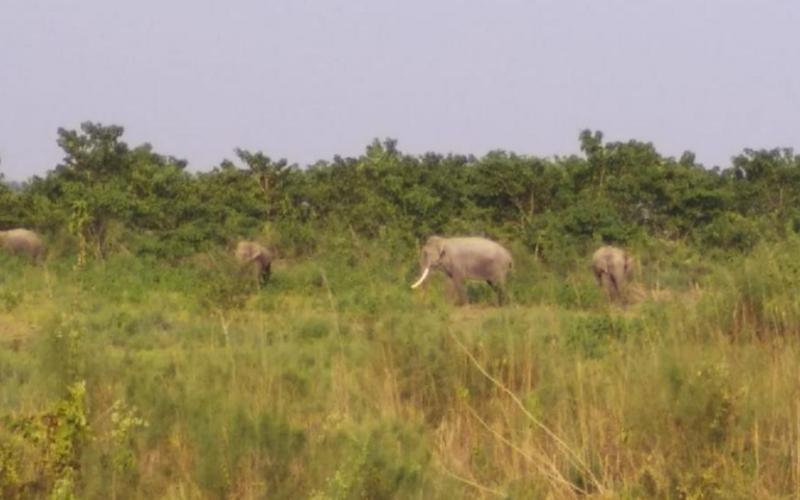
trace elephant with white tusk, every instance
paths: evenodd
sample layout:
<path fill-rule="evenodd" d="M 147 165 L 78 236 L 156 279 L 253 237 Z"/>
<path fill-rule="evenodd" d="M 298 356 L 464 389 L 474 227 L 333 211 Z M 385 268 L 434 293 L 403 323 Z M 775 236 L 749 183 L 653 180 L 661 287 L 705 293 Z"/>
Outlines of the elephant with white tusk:
<path fill-rule="evenodd" d="M 445 238 L 437 236 L 430 236 L 421 251 L 420 258 L 421 276 L 411 287 L 416 288 L 424 282 L 432 269 L 439 269 L 448 277 L 451 289 L 455 292 L 458 305 L 467 301 L 464 283 L 466 279 L 473 279 L 487 282 L 497 293 L 499 303 L 504 303 L 506 299 L 505 285 L 507 273 L 513 267 L 513 260 L 509 251 L 496 242 L 480 237 L 463 237 Z"/>
<path fill-rule="evenodd" d="M 43 256 L 44 247 L 41 238 L 34 232 L 30 230 L 22 228 L 18 228 L 5 231 L 0 231 L 0 247 L 4 248 L 11 253 L 17 255 L 25 255 L 35 261 L 39 261 Z"/>
<path fill-rule="evenodd" d="M 625 250 L 611 246 L 603 246 L 594 252 L 592 259 L 592 268 L 598 285 L 604 288 L 610 300 L 624 300 L 623 294 L 625 286 L 633 271 L 633 259 Z"/>
<path fill-rule="evenodd" d="M 244 265 L 250 266 L 251 264 L 255 268 L 259 285 L 265 283 L 271 275 L 271 269 L 272 255 L 268 249 L 256 242 L 243 240 L 238 242 L 235 251 L 235 256 L 238 261 Z"/>

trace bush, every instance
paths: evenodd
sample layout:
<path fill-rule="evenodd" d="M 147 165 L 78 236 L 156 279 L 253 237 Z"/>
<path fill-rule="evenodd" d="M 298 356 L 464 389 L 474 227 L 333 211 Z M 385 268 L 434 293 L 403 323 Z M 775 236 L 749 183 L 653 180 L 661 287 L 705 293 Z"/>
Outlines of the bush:
<path fill-rule="evenodd" d="M 698 232 L 698 239 L 702 245 L 712 248 L 734 249 L 743 252 L 751 250 L 765 236 L 759 221 L 731 212 L 727 212 L 718 216 Z"/>
<path fill-rule="evenodd" d="M 800 238 L 793 237 L 777 245 L 762 244 L 746 257 L 732 257 L 729 265 L 719 269 L 705 283 L 715 286 L 713 291 L 705 295 L 699 305 L 703 322 L 697 328 L 718 332 L 735 337 L 755 336 L 762 338 L 778 335 L 796 335 L 800 333 L 800 306 L 793 297 L 800 281 Z"/>

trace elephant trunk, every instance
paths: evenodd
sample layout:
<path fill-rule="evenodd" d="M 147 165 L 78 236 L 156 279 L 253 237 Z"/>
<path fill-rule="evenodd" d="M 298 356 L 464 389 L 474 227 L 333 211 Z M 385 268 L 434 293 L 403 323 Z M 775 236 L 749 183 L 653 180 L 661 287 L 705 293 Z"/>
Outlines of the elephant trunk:
<path fill-rule="evenodd" d="M 414 289 L 416 288 L 423 283 L 423 281 L 427 278 L 430 268 L 426 267 L 418 281 L 411 285 L 411 288 Z"/>

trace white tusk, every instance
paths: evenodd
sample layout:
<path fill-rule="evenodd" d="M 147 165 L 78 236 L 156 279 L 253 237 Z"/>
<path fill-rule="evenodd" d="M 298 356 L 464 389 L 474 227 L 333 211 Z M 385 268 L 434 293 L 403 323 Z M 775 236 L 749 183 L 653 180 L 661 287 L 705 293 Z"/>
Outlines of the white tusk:
<path fill-rule="evenodd" d="M 417 288 L 426 278 L 429 272 L 429 268 L 425 268 L 422 275 L 417 282 L 416 282 L 410 287 L 413 289 Z"/>

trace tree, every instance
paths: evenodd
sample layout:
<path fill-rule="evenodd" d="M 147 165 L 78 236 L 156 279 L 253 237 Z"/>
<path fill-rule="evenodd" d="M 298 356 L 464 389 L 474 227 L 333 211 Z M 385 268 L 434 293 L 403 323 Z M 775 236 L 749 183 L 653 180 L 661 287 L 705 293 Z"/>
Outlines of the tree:
<path fill-rule="evenodd" d="M 97 123 L 86 122 L 81 124 L 79 131 L 60 128 L 58 142 L 65 154 L 63 161 L 41 182 L 36 182 L 33 192 L 44 196 L 57 207 L 55 216 L 64 226 L 69 221 L 79 240 L 95 257 L 102 258 L 108 252 L 110 243 L 109 228 L 116 227 L 154 231 L 174 229 L 178 222 L 171 205 L 186 191 L 188 178 L 184 171 L 186 161 L 155 153 L 148 143 L 132 149 L 122 139 L 124 128 L 115 125 L 107 126 Z"/>

